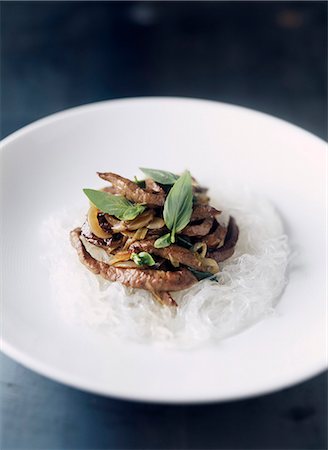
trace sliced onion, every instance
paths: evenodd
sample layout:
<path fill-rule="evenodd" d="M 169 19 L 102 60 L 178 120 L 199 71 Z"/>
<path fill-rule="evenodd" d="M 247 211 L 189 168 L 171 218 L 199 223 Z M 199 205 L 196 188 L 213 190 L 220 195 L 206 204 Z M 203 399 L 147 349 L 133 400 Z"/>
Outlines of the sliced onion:
<path fill-rule="evenodd" d="M 141 228 L 146 227 L 153 219 L 154 214 L 153 211 L 149 210 L 143 213 L 136 218 L 130 221 L 126 222 L 126 228 L 129 230 L 137 230 Z"/>
<path fill-rule="evenodd" d="M 135 235 L 135 232 L 134 231 L 130 231 L 124 230 L 125 231 L 121 231 L 121 234 L 126 237 L 131 238 Z"/>
<path fill-rule="evenodd" d="M 124 239 L 120 239 L 120 240 L 112 242 L 112 245 L 106 247 L 106 251 L 109 253 L 113 253 L 116 249 L 123 245 L 125 241 L 122 240 Z"/>
<path fill-rule="evenodd" d="M 119 224 L 112 226 L 112 231 L 115 233 L 121 233 L 125 231 L 126 231 L 127 227 L 126 229 L 126 224 L 122 221 L 120 222 L 119 223 Z"/>
<path fill-rule="evenodd" d="M 115 233 L 119 233 L 125 231 L 127 228 L 126 223 L 117 219 L 111 217 L 109 220 L 109 218 L 107 219 L 111 224 L 112 231 Z"/>
<path fill-rule="evenodd" d="M 132 237 L 131 237 L 127 239 L 124 245 L 123 250 L 127 250 L 134 241 Z"/>
<path fill-rule="evenodd" d="M 133 237 L 134 241 L 141 240 L 145 239 L 146 236 L 148 231 L 147 228 L 139 228 L 135 233 Z"/>
<path fill-rule="evenodd" d="M 203 268 L 207 270 L 209 272 L 214 274 L 218 272 L 220 270 L 218 265 L 216 261 L 214 259 L 210 258 L 203 258 L 202 260 L 202 264 Z"/>
<path fill-rule="evenodd" d="M 96 236 L 103 239 L 110 238 L 111 234 L 108 233 L 103 230 L 100 226 L 98 220 L 98 210 L 95 206 L 91 205 L 88 212 L 88 221 L 91 232 Z"/>
<path fill-rule="evenodd" d="M 109 264 L 110 262 L 113 258 L 113 256 L 109 254 L 106 250 L 102 248 L 90 243 L 82 234 L 80 238 L 87 252 L 95 259 L 100 262 L 105 262 L 103 263 Z"/>
<path fill-rule="evenodd" d="M 147 228 L 152 230 L 157 229 L 163 228 L 165 224 L 164 220 L 163 219 L 159 217 L 155 217 L 147 226 Z"/>
<path fill-rule="evenodd" d="M 130 261 L 121 261 L 114 264 L 115 267 L 120 268 L 139 268 L 140 270 L 140 266 L 138 266 L 134 261 L 128 260 Z"/>
<path fill-rule="evenodd" d="M 112 265 L 113 265 L 119 262 L 126 261 L 130 260 L 131 252 L 126 251 L 122 251 L 117 253 L 116 253 L 110 261 L 109 264 Z"/>
<path fill-rule="evenodd" d="M 168 256 L 169 256 L 169 259 L 173 267 L 177 267 L 176 268 L 180 266 L 180 265 L 179 261 L 174 258 L 173 257 L 170 253 Z"/>
<path fill-rule="evenodd" d="M 193 252 L 198 254 L 199 255 L 203 258 L 204 258 L 207 252 L 207 245 L 205 243 L 201 242 L 197 242 L 192 248 L 192 250 Z"/>
<path fill-rule="evenodd" d="M 147 228 L 142 228 L 140 229 L 139 229 L 131 235 L 132 232 L 128 232 L 130 237 L 127 240 L 125 244 L 123 249 L 126 250 L 130 247 L 130 245 L 136 241 L 145 239 L 146 236 L 148 231 Z M 124 234 L 126 233 L 125 231 Z"/>
<path fill-rule="evenodd" d="M 129 235 L 129 234 L 123 232 L 129 231 L 133 231 L 137 230 L 146 226 L 151 222 L 152 222 L 154 213 L 150 209 L 131 221 L 121 221 L 112 216 L 107 215 L 106 218 L 110 224 L 113 232 L 118 233 L 120 232 L 124 234 Z"/>

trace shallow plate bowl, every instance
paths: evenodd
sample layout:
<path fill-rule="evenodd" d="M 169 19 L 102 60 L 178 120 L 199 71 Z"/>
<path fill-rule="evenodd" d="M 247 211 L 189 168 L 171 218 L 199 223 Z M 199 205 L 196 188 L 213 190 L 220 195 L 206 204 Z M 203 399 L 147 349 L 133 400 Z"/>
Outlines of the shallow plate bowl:
<path fill-rule="evenodd" d="M 1 161 L 3 250 L 2 254 L 3 292 L 2 347 L 4 352 L 22 364 L 50 378 L 85 390 L 124 398 L 168 402 L 192 402 L 234 399 L 273 391 L 306 379 L 322 371 L 325 365 L 325 143 L 313 135 L 281 120 L 240 107 L 208 101 L 168 98 L 140 98 L 105 102 L 84 106 L 53 115 L 28 126 L 8 137 L 2 142 Z M 214 346 L 206 346 L 190 352 L 109 339 L 92 329 L 71 326 L 63 322 L 51 300 L 49 279 L 40 257 L 42 252 L 38 228 L 43 219 L 59 208 L 82 203 L 81 187 L 98 185 L 94 172 L 109 170 L 132 177 L 139 166 L 160 168 L 178 172 L 187 168 L 203 183 L 215 189 L 224 188 L 225 184 L 245 185 L 264 195 L 276 205 L 283 218 L 292 247 L 297 252 L 295 269 L 290 273 L 290 280 L 277 308 L 277 315 L 261 321 L 245 331 Z"/>

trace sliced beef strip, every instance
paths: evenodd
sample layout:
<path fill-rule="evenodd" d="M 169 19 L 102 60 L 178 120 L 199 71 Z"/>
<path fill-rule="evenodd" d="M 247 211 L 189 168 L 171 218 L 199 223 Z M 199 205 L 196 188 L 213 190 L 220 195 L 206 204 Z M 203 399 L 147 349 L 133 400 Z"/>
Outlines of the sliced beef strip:
<path fill-rule="evenodd" d="M 203 267 L 202 261 L 188 249 L 181 247 L 177 245 L 173 244 L 165 248 L 156 249 L 154 246 L 155 239 L 146 239 L 144 240 L 135 242 L 128 248 L 133 252 L 139 252 L 144 251 L 161 257 L 168 260 L 174 260 L 178 262 L 183 265 L 194 268 L 200 271 L 206 272 L 207 268 Z"/>
<path fill-rule="evenodd" d="M 149 178 L 145 180 L 146 189 L 145 190 L 149 192 L 157 193 L 157 194 L 159 193 L 163 195 L 165 195 L 165 192 L 162 187 L 155 182 L 155 181 L 150 178 Z"/>
<path fill-rule="evenodd" d="M 213 248 L 221 247 L 224 243 L 224 241 L 226 237 L 228 228 L 217 223 L 216 229 L 206 236 L 202 238 L 202 242 L 204 242 L 208 247 Z"/>
<path fill-rule="evenodd" d="M 214 250 L 211 249 L 208 251 L 206 256 L 215 259 L 217 263 L 219 263 L 229 258 L 233 255 L 238 238 L 239 234 L 239 230 L 234 218 L 230 216 L 226 238 L 224 244 L 221 248 Z"/>
<path fill-rule="evenodd" d="M 70 240 L 72 245 L 76 250 L 81 263 L 85 265 L 90 271 L 96 274 L 100 274 L 99 262 L 92 257 L 86 250 L 83 245 L 80 239 L 81 232 L 81 228 L 76 228 L 70 232 Z"/>
<path fill-rule="evenodd" d="M 169 271 L 146 269 L 129 269 L 117 268 L 96 260 L 91 257 L 85 249 L 80 239 L 81 228 L 77 228 L 70 232 L 71 243 L 76 250 L 80 260 L 90 271 L 101 276 L 106 279 L 112 281 L 117 281 L 124 285 L 136 288 L 148 290 L 152 292 L 173 291 L 177 291 L 185 289 L 195 284 L 197 280 L 191 272 L 184 268 L 174 271 Z"/>
<path fill-rule="evenodd" d="M 98 173 L 99 177 L 111 183 L 119 194 L 125 197 L 129 200 L 138 203 L 145 204 L 153 206 L 164 206 L 165 197 L 164 193 L 154 193 L 148 192 L 138 186 L 130 180 L 113 173 L 108 173 Z"/>
<path fill-rule="evenodd" d="M 186 227 L 181 231 L 181 234 L 191 237 L 200 237 L 205 236 L 208 234 L 212 227 L 213 223 L 213 218 L 206 218 L 199 224 L 192 224 L 192 223 Z"/>
<path fill-rule="evenodd" d="M 206 219 L 210 217 L 212 218 L 221 213 L 222 212 L 213 207 L 209 205 L 205 205 L 201 204 L 202 205 L 196 205 L 193 210 L 191 218 L 191 221 L 201 220 L 202 219 Z"/>

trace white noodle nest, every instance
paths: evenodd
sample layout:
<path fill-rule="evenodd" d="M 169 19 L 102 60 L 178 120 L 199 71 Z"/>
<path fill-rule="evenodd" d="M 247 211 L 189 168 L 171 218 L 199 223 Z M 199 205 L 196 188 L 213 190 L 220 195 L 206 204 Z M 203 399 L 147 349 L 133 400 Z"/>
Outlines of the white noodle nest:
<path fill-rule="evenodd" d="M 106 281 L 87 270 L 79 261 L 76 253 L 69 241 L 69 231 L 77 226 L 81 226 L 84 219 L 83 211 L 79 210 L 62 211 L 52 215 L 42 225 L 42 233 L 45 244 L 44 259 L 49 271 L 54 300 L 63 318 L 71 323 L 76 323 L 95 328 L 102 333 L 112 336 L 146 342 L 160 342 L 170 346 L 181 347 L 194 347 L 209 341 L 218 341 L 239 331 L 272 313 L 275 304 L 282 292 L 286 283 L 286 273 L 289 257 L 288 239 L 284 232 L 280 218 L 271 204 L 248 193 L 244 193 L 237 198 L 233 196 L 224 196 L 216 206 L 234 216 L 241 232 L 233 257 L 220 265 L 221 271 L 218 278 L 219 282 L 205 280 L 186 290 L 173 294 L 179 306 L 176 310 L 158 304 L 147 291 L 127 288 L 117 283 Z"/>

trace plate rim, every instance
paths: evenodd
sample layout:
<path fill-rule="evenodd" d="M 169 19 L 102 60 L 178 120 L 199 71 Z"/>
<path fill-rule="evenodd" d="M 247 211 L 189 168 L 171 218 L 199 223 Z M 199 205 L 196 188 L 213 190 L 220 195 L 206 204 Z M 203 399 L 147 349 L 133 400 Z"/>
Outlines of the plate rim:
<path fill-rule="evenodd" d="M 320 366 L 314 374 L 311 369 L 307 373 L 286 382 L 282 382 L 273 388 L 265 388 L 240 395 L 240 394 L 215 397 L 213 394 L 206 396 L 202 395 L 199 397 L 178 399 L 169 397 L 158 397 L 152 396 L 146 397 L 143 395 L 139 396 L 134 393 L 120 392 L 116 389 L 114 393 L 110 388 L 105 392 L 100 388 L 89 385 L 88 387 L 86 381 L 81 381 L 75 377 L 69 376 L 65 376 L 65 372 L 59 371 L 46 365 L 42 362 L 28 356 L 23 353 L 3 340 L 1 351 L 8 357 L 17 363 L 41 376 L 74 389 L 93 394 L 128 401 L 150 403 L 150 404 L 177 405 L 208 404 L 241 401 L 275 393 L 290 388 L 307 381 L 326 372 L 326 366 Z"/>
<path fill-rule="evenodd" d="M 37 129 L 43 126 L 72 114 L 82 114 L 84 113 L 108 104 L 121 103 L 131 103 L 143 101 L 148 102 L 166 101 L 169 102 L 196 102 L 206 104 L 219 105 L 222 107 L 228 107 L 236 110 L 240 110 L 271 119 L 294 128 L 299 131 L 306 133 L 313 138 L 318 139 L 322 144 L 327 144 L 326 141 L 315 134 L 293 123 L 273 115 L 254 109 L 232 103 L 218 101 L 209 99 L 178 96 L 138 96 L 134 97 L 130 97 L 118 98 L 87 103 L 64 109 L 47 115 L 27 124 L 11 133 L 0 140 L 0 151 L 3 150 L 2 147 L 8 144 L 13 140 L 19 137 L 23 134 Z"/>

